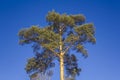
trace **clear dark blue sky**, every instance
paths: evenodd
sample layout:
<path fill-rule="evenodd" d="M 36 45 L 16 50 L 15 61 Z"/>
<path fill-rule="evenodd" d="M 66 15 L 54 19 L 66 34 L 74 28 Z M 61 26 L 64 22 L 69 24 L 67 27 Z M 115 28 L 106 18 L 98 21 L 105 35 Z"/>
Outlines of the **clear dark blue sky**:
<path fill-rule="evenodd" d="M 33 56 L 32 50 L 30 46 L 22 46 L 18 45 L 18 38 L 17 34 L 20 29 L 23 28 L 28 27 L 32 25 L 38 25 L 42 26 L 46 25 L 46 22 L 45 17 L 48 11 L 50 11 L 53 9 L 61 13 L 75 14 L 79 14 L 80 13 L 85 15 L 87 20 L 87 22 L 93 22 L 95 26 L 96 30 L 96 35 L 97 41 L 96 45 L 86 45 L 89 53 L 89 58 L 85 59 L 80 56 L 79 55 L 80 59 L 79 63 L 82 69 L 81 75 L 76 79 L 79 80 L 120 80 L 120 4 L 119 0 L 0 0 L 0 80 L 29 80 L 28 76 L 25 71 L 24 69 L 26 62 L 27 58 L 29 58 Z M 55 79 L 53 80 L 59 80 L 59 68 L 58 65 L 55 69 L 53 78 Z"/>

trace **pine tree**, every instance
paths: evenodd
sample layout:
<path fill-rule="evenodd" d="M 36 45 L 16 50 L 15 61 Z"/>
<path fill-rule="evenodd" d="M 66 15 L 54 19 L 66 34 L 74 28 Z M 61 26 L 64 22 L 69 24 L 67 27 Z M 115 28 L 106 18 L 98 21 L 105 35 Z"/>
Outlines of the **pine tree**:
<path fill-rule="evenodd" d="M 64 80 L 64 65 L 67 73 L 67 74 L 72 76 L 78 74 L 79 74 L 80 70 L 78 67 L 77 58 L 73 52 L 73 51 L 76 53 L 80 53 L 85 57 L 89 56 L 88 55 L 87 51 L 84 46 L 85 43 L 90 43 L 95 44 L 96 41 L 94 36 L 95 34 L 95 29 L 93 24 L 91 23 L 85 23 L 85 19 L 84 15 L 80 14 L 74 15 L 60 14 L 54 11 L 51 11 L 50 13 L 49 11 L 46 17 L 46 18 L 48 25 L 42 28 L 38 26 L 32 26 L 29 28 L 24 29 L 20 30 L 19 35 L 19 42 L 21 45 L 28 44 L 33 44 L 33 49 L 36 54 L 49 54 L 45 57 L 48 58 L 48 55 L 53 55 L 48 59 L 52 61 L 48 63 L 50 63 L 55 59 L 57 59 L 60 63 L 60 80 Z M 44 65 L 45 70 L 49 67 L 45 65 Z M 37 67 L 40 68 L 44 66 L 42 65 Z"/>

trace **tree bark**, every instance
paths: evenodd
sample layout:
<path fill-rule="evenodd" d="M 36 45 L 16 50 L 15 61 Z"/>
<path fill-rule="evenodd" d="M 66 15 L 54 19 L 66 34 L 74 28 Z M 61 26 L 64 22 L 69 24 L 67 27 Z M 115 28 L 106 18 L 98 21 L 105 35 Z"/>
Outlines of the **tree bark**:
<path fill-rule="evenodd" d="M 62 55 L 60 55 L 60 80 L 64 80 L 64 56 Z M 61 54 L 62 54 L 62 53 L 61 52 Z"/>
<path fill-rule="evenodd" d="M 59 41 L 60 45 L 60 48 L 59 46 L 60 50 L 60 56 L 59 54 L 60 62 L 60 80 L 64 80 L 64 54 L 62 50 L 62 32 L 61 25 L 59 30 L 60 36 L 60 43 Z"/>

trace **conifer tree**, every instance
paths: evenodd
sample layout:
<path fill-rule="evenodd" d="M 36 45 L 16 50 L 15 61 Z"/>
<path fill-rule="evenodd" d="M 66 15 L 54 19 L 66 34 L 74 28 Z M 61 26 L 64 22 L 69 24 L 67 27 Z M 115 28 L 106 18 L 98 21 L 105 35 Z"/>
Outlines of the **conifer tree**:
<path fill-rule="evenodd" d="M 35 26 L 35 25 L 25 29 L 20 30 L 19 35 L 19 42 L 21 45 L 26 44 L 33 44 L 33 46 L 32 46 L 35 53 L 40 55 L 44 54 L 45 55 L 46 53 L 46 58 L 42 58 L 44 59 L 40 62 L 37 62 L 42 65 L 36 66 L 38 65 L 33 66 L 33 70 L 34 68 L 36 69 L 41 68 L 41 71 L 43 67 L 45 71 L 53 61 L 55 59 L 57 59 L 59 61 L 60 65 L 60 80 L 64 80 L 64 69 L 65 69 L 68 76 L 74 76 L 79 73 L 81 69 L 79 68 L 78 67 L 77 58 L 75 55 L 75 54 L 80 53 L 85 57 L 89 56 L 88 55 L 86 48 L 85 50 L 85 45 L 86 43 L 90 43 L 95 44 L 96 41 L 94 36 L 95 34 L 95 29 L 93 24 L 91 23 L 86 23 L 84 15 L 80 14 L 75 15 L 61 14 L 54 11 L 51 11 L 50 13 L 49 11 L 46 17 L 46 18 L 48 25 L 44 27 Z M 44 64 L 42 64 L 44 61 L 45 60 L 47 61 L 48 58 L 48 66 Z M 30 69 L 25 69 L 28 70 Z M 74 52 L 76 53 L 73 53 Z"/>

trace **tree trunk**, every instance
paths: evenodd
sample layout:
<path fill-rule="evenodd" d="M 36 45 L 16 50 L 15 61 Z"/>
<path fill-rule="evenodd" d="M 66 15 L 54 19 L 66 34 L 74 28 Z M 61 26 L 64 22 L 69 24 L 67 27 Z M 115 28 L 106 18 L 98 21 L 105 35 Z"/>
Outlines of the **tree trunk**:
<path fill-rule="evenodd" d="M 59 41 L 60 45 L 60 56 L 59 54 L 60 62 L 60 80 L 64 80 L 64 54 L 62 50 L 62 32 L 61 25 L 59 30 L 60 36 L 60 43 Z"/>
<path fill-rule="evenodd" d="M 60 55 L 60 80 L 64 80 L 64 56 L 62 55 Z M 61 52 L 61 54 L 62 54 L 62 53 Z"/>

